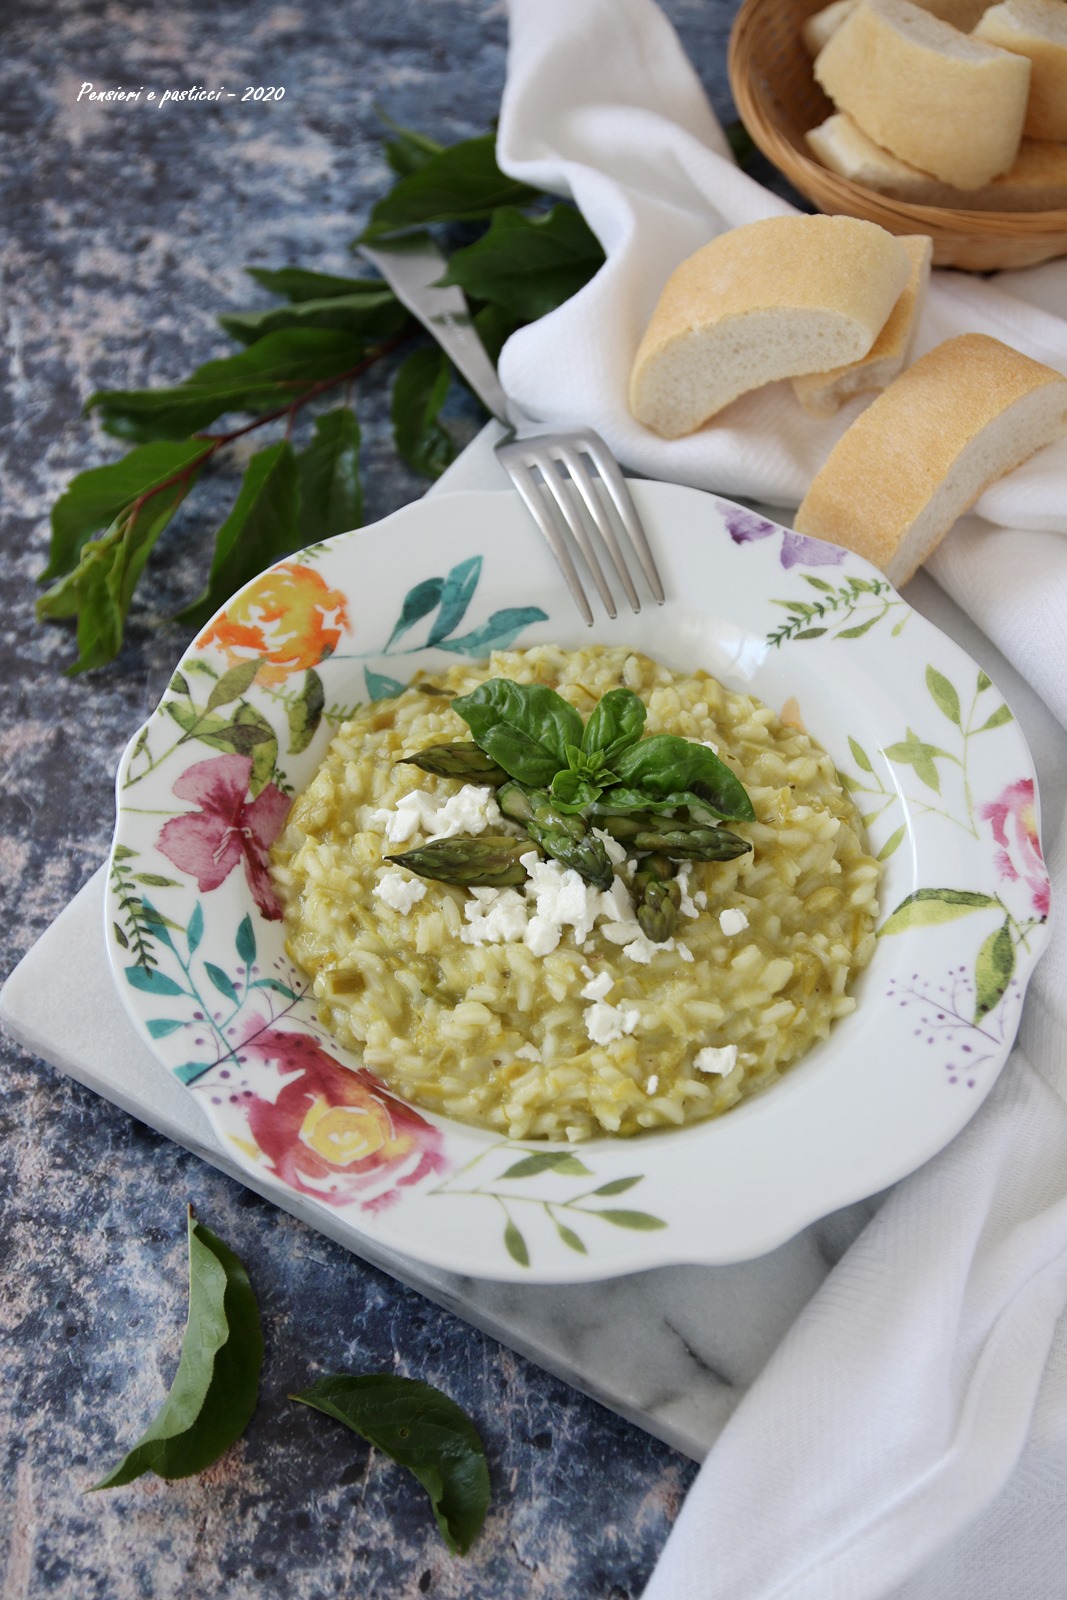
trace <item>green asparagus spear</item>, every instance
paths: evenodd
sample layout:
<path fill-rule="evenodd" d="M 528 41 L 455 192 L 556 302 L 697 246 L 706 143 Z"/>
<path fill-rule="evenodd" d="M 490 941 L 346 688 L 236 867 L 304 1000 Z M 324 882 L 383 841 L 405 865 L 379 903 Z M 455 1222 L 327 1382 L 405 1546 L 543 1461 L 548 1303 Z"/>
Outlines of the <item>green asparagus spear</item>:
<path fill-rule="evenodd" d="M 516 886 L 526 881 L 527 873 L 519 858 L 530 849 L 528 842 L 504 836 L 456 836 L 434 841 L 405 853 L 385 857 L 387 861 L 407 868 L 422 877 L 466 887 L 496 887 Z"/>
<path fill-rule="evenodd" d="M 505 771 L 472 741 L 458 741 L 432 745 L 402 759 L 398 764 L 412 764 L 432 774 L 473 783 L 498 785 L 508 780 Z"/>
<path fill-rule="evenodd" d="M 643 859 L 633 877 L 631 888 L 638 923 L 647 938 L 656 943 L 664 942 L 671 937 L 675 930 L 681 895 L 680 886 L 675 878 L 672 863 L 666 856 L 656 853 Z"/>
<path fill-rule="evenodd" d="M 613 868 L 602 841 L 593 836 L 586 821 L 580 814 L 565 814 L 557 810 L 547 790 L 526 788 L 511 780 L 498 790 L 497 801 L 503 813 L 526 828 L 530 837 L 548 855 L 566 867 L 572 867 L 585 880 L 601 890 L 610 889 L 613 878 Z"/>
<path fill-rule="evenodd" d="M 689 860 L 722 861 L 731 860 L 751 850 L 751 843 L 728 831 L 720 828 L 675 829 L 661 825 L 657 829 L 638 832 L 628 843 L 634 852 L 650 851 L 663 854 L 673 859 Z"/>

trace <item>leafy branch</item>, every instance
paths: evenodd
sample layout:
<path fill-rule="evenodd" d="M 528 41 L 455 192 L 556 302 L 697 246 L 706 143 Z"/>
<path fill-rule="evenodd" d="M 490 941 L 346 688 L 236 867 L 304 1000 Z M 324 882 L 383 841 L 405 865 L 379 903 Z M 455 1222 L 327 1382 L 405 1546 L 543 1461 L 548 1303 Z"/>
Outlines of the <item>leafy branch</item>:
<path fill-rule="evenodd" d="M 247 269 L 254 281 L 282 304 L 221 314 L 220 328 L 240 349 L 204 363 L 171 387 L 96 391 L 85 404 L 107 433 L 131 446 L 122 459 L 78 473 L 52 508 L 50 549 L 37 610 L 39 619 L 74 623 L 78 650 L 72 673 L 100 667 L 118 655 L 134 594 L 158 540 L 203 475 L 248 435 L 265 430 L 265 443 L 248 461 L 236 499 L 217 533 L 211 567 L 201 593 L 179 613 L 179 621 L 197 628 L 259 571 L 297 549 L 361 525 L 363 501 L 357 407 L 360 380 L 376 366 L 390 369 L 392 435 L 398 456 L 422 476 L 437 478 L 453 459 L 457 446 L 441 418 L 455 377 L 449 363 L 380 278 L 336 276 L 295 267 Z M 360 242 L 429 227 L 442 229 L 447 279 L 467 293 L 475 326 L 494 361 L 511 332 L 569 299 L 603 264 L 603 251 L 576 209 L 506 177 L 497 166 L 492 134 L 446 146 L 392 123 L 384 151 L 396 181 L 374 206 Z M 250 419 L 217 428 L 221 420 L 242 415 Z"/>

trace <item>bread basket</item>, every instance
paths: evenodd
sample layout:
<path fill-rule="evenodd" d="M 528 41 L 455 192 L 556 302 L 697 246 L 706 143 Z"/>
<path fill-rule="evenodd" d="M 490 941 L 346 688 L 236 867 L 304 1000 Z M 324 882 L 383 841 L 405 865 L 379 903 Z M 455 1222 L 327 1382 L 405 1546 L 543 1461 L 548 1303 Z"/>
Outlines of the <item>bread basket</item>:
<path fill-rule="evenodd" d="M 741 120 L 757 147 L 796 189 L 824 213 L 850 215 L 876 223 L 896 234 L 926 233 L 933 239 L 935 264 L 975 271 L 1021 268 L 1067 254 L 1067 209 L 1039 212 L 992 212 L 915 205 L 883 196 L 828 171 L 809 152 L 803 135 L 835 110 L 814 79 L 811 60 L 801 37 L 802 24 L 827 0 L 743 0 L 731 33 L 728 66 L 731 89 Z"/>

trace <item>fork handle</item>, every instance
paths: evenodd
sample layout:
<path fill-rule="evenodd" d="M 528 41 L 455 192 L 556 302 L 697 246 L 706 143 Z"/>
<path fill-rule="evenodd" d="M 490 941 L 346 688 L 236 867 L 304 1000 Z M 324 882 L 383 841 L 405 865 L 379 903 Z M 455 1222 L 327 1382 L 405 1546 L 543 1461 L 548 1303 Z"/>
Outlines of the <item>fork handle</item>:
<path fill-rule="evenodd" d="M 463 292 L 455 285 L 442 286 L 437 282 L 448 264 L 445 258 L 426 234 L 398 238 L 373 248 L 361 244 L 360 253 L 373 264 L 401 301 L 423 324 L 454 363 L 489 411 L 510 431 L 521 417 L 504 392 L 494 367 L 474 327 Z"/>

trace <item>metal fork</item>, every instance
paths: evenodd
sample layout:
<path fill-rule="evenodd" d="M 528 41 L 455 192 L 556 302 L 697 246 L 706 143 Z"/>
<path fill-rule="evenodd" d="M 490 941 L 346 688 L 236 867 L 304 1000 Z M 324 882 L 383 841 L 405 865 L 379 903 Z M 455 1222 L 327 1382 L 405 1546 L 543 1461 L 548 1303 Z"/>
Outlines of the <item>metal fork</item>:
<path fill-rule="evenodd" d="M 494 417 L 509 431 L 496 446 L 496 453 L 553 552 L 585 622 L 592 626 L 593 613 L 573 558 L 571 540 L 578 546 L 610 618 L 617 617 L 617 608 L 602 567 L 591 528 L 595 530 L 609 554 L 634 613 L 642 606 L 615 527 L 618 521 L 637 556 L 655 600 L 662 604 L 666 596 L 639 516 L 621 470 L 602 438 L 591 429 L 549 431 L 526 415 L 504 392 L 494 367 L 474 327 L 464 295 L 458 287 L 438 284 L 448 263 L 429 236 L 420 233 L 361 250 L 401 300 L 435 338 Z M 606 494 L 599 494 L 592 467 Z"/>

